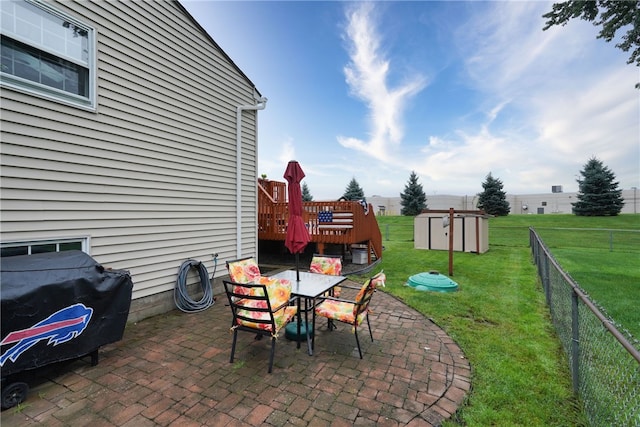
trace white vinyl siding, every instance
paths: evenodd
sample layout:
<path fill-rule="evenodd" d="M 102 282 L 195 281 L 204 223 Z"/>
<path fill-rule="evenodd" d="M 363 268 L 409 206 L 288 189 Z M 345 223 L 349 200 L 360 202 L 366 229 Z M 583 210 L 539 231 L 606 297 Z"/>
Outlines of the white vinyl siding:
<path fill-rule="evenodd" d="M 2 88 L 2 241 L 85 235 L 91 237 L 90 255 L 107 267 L 130 270 L 134 283 L 134 299 L 173 289 L 180 264 L 189 257 L 201 260 L 212 270 L 211 253 L 218 253 L 220 266 L 236 255 L 236 109 L 238 105 L 254 104 L 254 87 L 194 24 L 175 2 L 124 2 L 56 2 L 52 4 L 80 20 L 88 22 L 96 29 L 98 57 L 98 102 L 96 113 L 70 108 Z M 257 254 L 256 205 L 257 150 L 256 145 L 256 111 L 245 111 L 243 115 L 242 144 L 242 252 L 251 255 Z"/>

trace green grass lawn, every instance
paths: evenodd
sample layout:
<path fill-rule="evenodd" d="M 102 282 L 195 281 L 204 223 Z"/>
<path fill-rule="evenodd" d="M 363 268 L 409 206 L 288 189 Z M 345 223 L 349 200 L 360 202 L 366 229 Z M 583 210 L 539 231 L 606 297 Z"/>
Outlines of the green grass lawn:
<path fill-rule="evenodd" d="M 562 267 L 589 295 L 605 314 L 609 316 L 620 330 L 627 333 L 629 338 L 640 339 L 640 311 L 637 307 L 637 303 L 640 299 L 640 232 L 608 230 L 571 230 L 539 229 L 535 229 Z"/>
<path fill-rule="evenodd" d="M 640 215 L 628 215 L 606 218 L 577 217 L 570 215 L 516 215 L 491 219 L 489 229 L 490 250 L 484 254 L 454 253 L 454 279 L 459 285 L 459 291 L 452 293 L 420 292 L 404 285 L 410 275 L 431 270 L 448 273 L 448 252 L 413 249 L 413 217 L 379 217 L 385 249 L 381 266 L 387 275 L 386 291 L 398 297 L 440 325 L 461 346 L 473 369 L 472 388 L 468 401 L 448 425 L 564 426 L 586 424 L 573 395 L 568 364 L 554 331 L 531 257 L 527 230 L 531 225 L 544 237 L 544 233 L 550 236 L 553 228 L 602 228 L 622 230 L 640 230 Z M 602 256 L 589 260 L 582 253 L 576 258 L 570 248 L 556 255 L 556 250 L 551 249 L 560 263 L 566 262 L 573 277 L 579 281 L 577 275 L 600 288 L 616 288 L 618 293 L 637 292 L 638 276 L 626 276 L 619 266 L 638 261 L 638 251 L 617 251 L 619 237 L 614 236 L 614 251 L 618 256 Z M 619 275 L 608 274 L 614 284 L 601 285 L 603 278 L 596 274 L 598 261 L 606 262 L 609 272 L 621 270 Z M 577 267 L 587 261 L 590 270 L 582 274 Z M 614 305 L 623 305 L 611 290 Z M 610 243 L 607 239 L 604 252 L 609 253 Z M 614 306 L 606 308 L 609 314 L 615 312 Z M 617 263 L 609 262 L 612 258 L 623 259 Z M 632 284 L 628 287 L 615 285 L 619 283 Z M 589 285 L 581 283 L 587 290 Z M 559 239 L 566 241 L 568 236 Z"/>

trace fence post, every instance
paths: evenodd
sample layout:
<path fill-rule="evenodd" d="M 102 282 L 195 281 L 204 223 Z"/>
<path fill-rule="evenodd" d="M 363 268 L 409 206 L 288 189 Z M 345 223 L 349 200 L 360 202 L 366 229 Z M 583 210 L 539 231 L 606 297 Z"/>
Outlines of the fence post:
<path fill-rule="evenodd" d="M 547 304 L 550 308 L 551 313 L 553 314 L 553 311 L 551 303 L 552 291 L 552 287 L 550 275 L 549 260 L 548 256 L 544 256 L 541 263 L 543 271 L 542 281 L 543 279 L 545 293 Z"/>
<path fill-rule="evenodd" d="M 551 304 L 551 288 L 549 268 L 548 256 L 542 249 L 542 244 L 539 239 L 533 228 L 529 228 L 530 234 L 530 246 L 532 249 L 533 255 L 546 299 L 546 302 L 549 307 L 551 314 L 553 314 L 553 308 Z"/>
<path fill-rule="evenodd" d="M 573 388 L 575 394 L 579 394 L 579 355 L 580 351 L 579 342 L 580 337 L 579 332 L 578 298 L 578 296 L 574 289 L 571 293 L 572 297 L 572 347 L 571 351 L 572 357 L 571 363 Z"/>
<path fill-rule="evenodd" d="M 610 231 L 609 234 L 609 244 L 610 252 L 614 251 L 613 250 L 613 231 Z"/>

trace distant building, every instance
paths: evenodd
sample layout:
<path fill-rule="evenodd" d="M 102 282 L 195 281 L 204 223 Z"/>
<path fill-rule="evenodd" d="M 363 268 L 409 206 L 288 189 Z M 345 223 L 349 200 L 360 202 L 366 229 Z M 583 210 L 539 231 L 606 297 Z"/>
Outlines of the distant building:
<path fill-rule="evenodd" d="M 510 206 L 510 214 L 572 214 L 572 204 L 577 201 L 577 192 L 562 192 L 561 186 L 553 186 L 556 192 L 540 194 L 527 194 L 517 195 L 507 194 L 506 199 Z M 437 210 L 453 208 L 457 210 L 472 210 L 477 208 L 478 195 L 457 196 L 453 195 L 427 195 L 427 209 Z M 374 208 L 376 215 L 400 215 L 402 207 L 400 197 L 393 197 L 371 196 L 366 199 Z M 640 213 L 640 191 L 636 189 L 622 190 L 622 196 L 624 200 L 624 204 L 621 214 L 627 214 Z"/>

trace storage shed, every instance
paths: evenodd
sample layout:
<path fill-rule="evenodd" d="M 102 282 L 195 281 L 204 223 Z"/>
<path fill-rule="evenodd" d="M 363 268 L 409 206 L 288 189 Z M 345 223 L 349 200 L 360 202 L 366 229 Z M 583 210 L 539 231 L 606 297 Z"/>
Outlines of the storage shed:
<path fill-rule="evenodd" d="M 488 216 L 483 211 L 475 210 L 453 210 L 453 250 L 461 252 L 483 253 L 489 250 L 488 239 Z M 414 218 L 414 247 L 418 249 L 441 250 L 449 250 L 449 240 L 451 211 L 447 210 L 425 210 Z"/>

